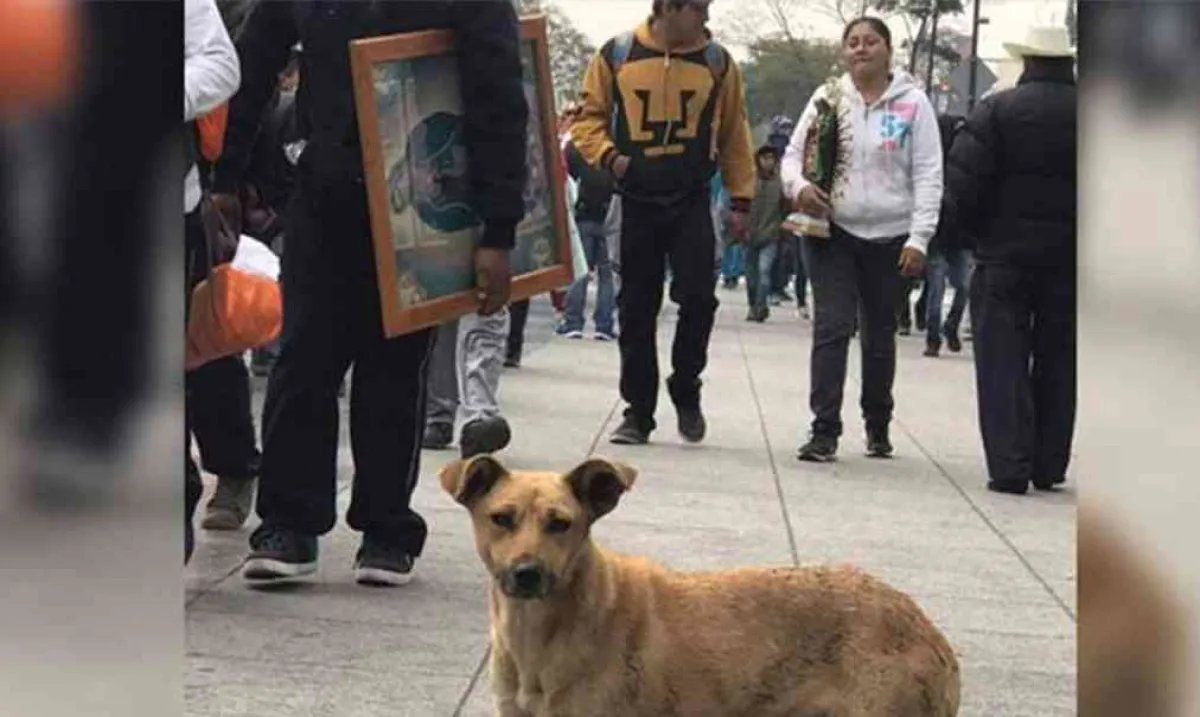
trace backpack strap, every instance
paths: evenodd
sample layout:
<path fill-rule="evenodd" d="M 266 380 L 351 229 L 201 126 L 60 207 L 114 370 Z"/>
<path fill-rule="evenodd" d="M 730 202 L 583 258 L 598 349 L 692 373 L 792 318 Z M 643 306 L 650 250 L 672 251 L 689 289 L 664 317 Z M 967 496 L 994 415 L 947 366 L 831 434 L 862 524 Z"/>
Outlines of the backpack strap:
<path fill-rule="evenodd" d="M 635 33 L 631 30 L 615 37 L 611 47 L 609 60 L 612 67 L 612 72 L 615 77 L 618 73 L 630 54 L 635 38 Z"/>
<path fill-rule="evenodd" d="M 728 54 L 721 45 L 713 41 L 709 41 L 704 52 L 705 59 L 714 78 L 715 86 L 718 91 L 725 78 L 729 68 Z"/>

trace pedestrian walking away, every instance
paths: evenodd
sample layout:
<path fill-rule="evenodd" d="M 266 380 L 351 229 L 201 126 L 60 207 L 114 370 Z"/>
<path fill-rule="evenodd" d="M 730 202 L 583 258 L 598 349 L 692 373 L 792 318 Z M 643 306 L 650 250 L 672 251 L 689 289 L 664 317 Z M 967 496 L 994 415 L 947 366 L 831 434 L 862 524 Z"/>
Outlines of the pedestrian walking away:
<path fill-rule="evenodd" d="M 806 237 L 808 269 L 813 287 L 815 310 L 811 359 L 810 405 L 813 415 L 810 440 L 797 451 L 801 461 L 834 461 L 843 426 L 841 414 L 850 340 L 860 319 L 862 378 L 861 410 L 866 427 L 867 455 L 888 458 L 894 451 L 888 434 L 894 407 L 892 391 L 896 364 L 896 301 L 903 278 L 922 274 L 926 249 L 937 225 L 943 190 L 941 149 L 935 113 L 927 97 L 904 71 L 892 68 L 892 43 L 889 29 L 880 19 L 867 17 L 850 22 L 843 33 L 842 52 L 850 72 L 823 85 L 812 96 L 797 125 L 783 161 L 783 178 L 787 193 L 808 216 L 830 218 L 832 234 L 827 238 Z M 830 105 L 839 118 L 838 161 L 832 191 L 826 193 L 805 178 L 805 157 L 809 131 L 817 119 L 819 105 Z"/>
<path fill-rule="evenodd" d="M 1025 67 L 1016 87 L 998 92 L 979 104 L 954 142 L 947 166 L 950 211 L 957 223 L 976 238 L 976 271 L 970 291 L 980 427 L 987 461 L 990 490 L 1023 495 L 1031 485 L 1047 491 L 1065 482 L 1071 453 L 1076 407 L 1076 280 L 1077 254 L 1076 93 L 1074 55 L 1065 28 L 1034 28 L 1025 42 L 1005 44 L 1010 54 L 1022 58 Z"/>
<path fill-rule="evenodd" d="M 667 266 L 671 271 L 670 298 L 680 307 L 667 386 L 677 414 L 679 432 L 689 443 L 704 440 L 707 426 L 701 405 L 701 383 L 717 306 L 715 261 L 718 249 L 712 220 L 711 179 L 719 168 L 730 196 L 736 234 L 743 235 L 755 180 L 749 127 L 744 106 L 741 72 L 725 48 L 713 41 L 707 27 L 709 2 L 701 0 L 653 0 L 651 17 L 635 30 L 608 41 L 594 57 L 585 76 L 581 113 L 573 128 L 574 142 L 588 163 L 606 168 L 614 177 L 615 189 L 622 199 L 620 255 L 621 286 L 619 292 L 621 371 L 620 392 L 627 405 L 622 422 L 610 439 L 617 444 L 645 444 L 654 430 L 659 384 L 655 328 L 663 297 Z M 684 113 L 679 106 L 679 92 L 691 96 Z M 641 96 L 642 101 L 629 106 L 626 98 Z"/>
<path fill-rule="evenodd" d="M 261 117 L 295 44 L 302 45 L 296 112 L 303 140 L 282 263 L 284 323 L 279 354 L 269 379 L 263 417 L 263 453 L 256 506 L 262 524 L 250 536 L 250 555 L 243 567 L 243 578 L 253 582 L 288 580 L 316 572 L 319 539 L 337 523 L 338 386 L 352 366 L 349 405 L 354 470 L 347 524 L 364 535 L 353 565 L 357 582 L 370 585 L 398 585 L 407 582 L 427 540 L 427 524 L 410 503 L 418 477 L 432 329 L 388 339 L 384 335 L 349 63 L 349 44 L 354 39 L 442 28 L 456 32 L 463 104 L 463 133 L 472 164 L 473 189 L 483 228 L 474 266 L 483 291 L 479 312 L 491 316 L 506 306 L 510 281 L 509 257 L 518 221 L 522 218 L 528 108 L 523 94 L 517 16 L 508 0 L 386 3 L 319 3 L 279 0 L 259 3 L 248 16 L 236 44 L 244 67 L 243 87 L 231 102 L 225 152 L 214 171 L 214 200 L 235 222 L 241 211 L 236 194 Z"/>

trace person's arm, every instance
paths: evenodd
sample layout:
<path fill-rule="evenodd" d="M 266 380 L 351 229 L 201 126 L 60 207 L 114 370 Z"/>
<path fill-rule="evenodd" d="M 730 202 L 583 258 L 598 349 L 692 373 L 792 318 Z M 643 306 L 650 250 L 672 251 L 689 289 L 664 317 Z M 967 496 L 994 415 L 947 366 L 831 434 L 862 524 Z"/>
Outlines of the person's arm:
<path fill-rule="evenodd" d="M 998 153 L 999 135 L 996 123 L 996 95 L 978 104 L 966 124 L 955 136 L 945 167 L 945 210 L 949 212 L 952 224 L 958 230 L 977 236 L 990 214 L 989 198 L 995 195 L 998 170 Z"/>
<path fill-rule="evenodd" d="M 610 162 L 617 154 L 610 132 L 614 107 L 612 93 L 613 76 L 611 67 L 605 58 L 603 49 L 592 58 L 583 81 L 581 104 L 579 114 L 571 129 L 573 142 L 586 162 L 591 166 L 611 171 Z"/>
<path fill-rule="evenodd" d="M 278 87 L 278 75 L 287 64 L 291 50 L 298 38 L 292 12 L 292 3 L 284 0 L 272 0 L 257 3 L 243 24 L 237 44 L 243 75 L 242 87 L 231 101 L 221 156 L 214 169 L 213 193 L 223 195 L 234 194 L 250 161 L 259 129 L 268 103 Z"/>
<path fill-rule="evenodd" d="M 219 107 L 237 91 L 241 78 L 238 57 L 214 0 L 186 0 L 184 6 L 185 14 L 184 37 L 184 122 L 191 121 Z"/>
<path fill-rule="evenodd" d="M 526 155 L 526 138 L 529 110 L 525 97 L 520 51 L 520 32 L 516 13 L 510 0 L 455 0 L 452 5 L 453 30 L 457 33 L 460 83 L 464 106 L 464 138 L 472 164 L 471 179 L 477 209 L 485 225 L 479 245 L 484 248 L 511 249 L 515 243 L 515 227 L 525 215 L 524 190 L 527 178 Z M 558 181 L 556 171 L 549 181 Z"/>
<path fill-rule="evenodd" d="M 585 171 L 586 171 L 585 161 L 575 144 L 573 140 L 567 142 L 566 150 L 566 154 L 568 173 L 571 178 L 577 181 L 583 181 Z"/>
<path fill-rule="evenodd" d="M 817 89 L 810 98 L 795 127 L 781 162 L 781 177 L 785 194 L 793 203 L 809 182 L 804 176 L 804 163 L 805 141 L 809 129 L 816 120 L 818 114 L 816 103 L 824 94 L 824 86 Z"/>
<path fill-rule="evenodd" d="M 929 244 L 937 229 L 943 194 L 943 161 L 941 139 L 933 107 L 924 94 L 918 94 L 918 109 L 912 130 L 912 175 L 914 206 L 907 245 L 927 255 Z"/>
<path fill-rule="evenodd" d="M 722 177 L 730 196 L 731 210 L 739 212 L 747 212 L 756 190 L 756 169 L 750 129 L 745 107 L 742 74 L 737 64 L 730 58 L 725 80 L 722 85 L 717 108 L 719 119 L 717 143 Z"/>

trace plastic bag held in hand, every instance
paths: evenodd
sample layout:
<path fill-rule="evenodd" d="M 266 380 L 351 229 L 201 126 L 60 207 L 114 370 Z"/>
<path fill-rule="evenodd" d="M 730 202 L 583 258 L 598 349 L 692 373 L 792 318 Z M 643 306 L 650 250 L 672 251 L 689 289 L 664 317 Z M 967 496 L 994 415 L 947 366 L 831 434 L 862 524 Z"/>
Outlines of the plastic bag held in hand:
<path fill-rule="evenodd" d="M 282 295 L 277 278 L 279 271 L 279 259 L 258 241 L 242 235 L 233 262 L 213 267 L 206 279 L 194 287 L 188 320 L 185 370 L 191 370 L 206 363 L 268 344 L 279 336 L 282 326 Z"/>

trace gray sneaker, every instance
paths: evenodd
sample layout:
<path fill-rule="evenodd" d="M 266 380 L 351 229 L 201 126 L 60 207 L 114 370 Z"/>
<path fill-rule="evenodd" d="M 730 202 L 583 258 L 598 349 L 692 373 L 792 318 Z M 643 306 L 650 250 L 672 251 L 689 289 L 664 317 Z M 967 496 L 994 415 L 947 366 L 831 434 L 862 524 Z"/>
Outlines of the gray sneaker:
<path fill-rule="evenodd" d="M 215 493 L 207 505 L 205 515 L 201 523 L 202 529 L 217 531 L 236 531 L 242 527 L 250 515 L 254 497 L 256 480 L 252 478 L 239 478 L 219 477 Z"/>

